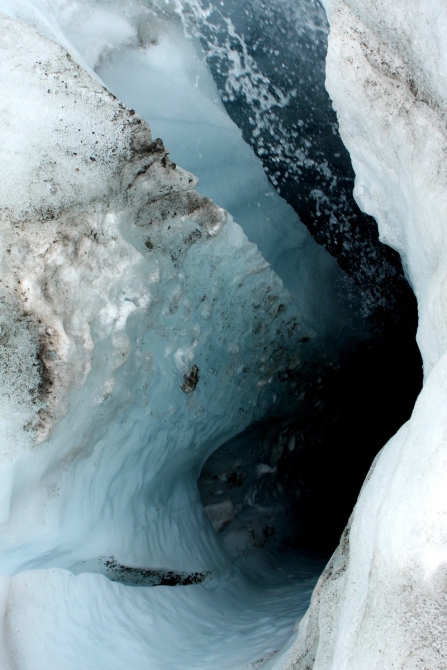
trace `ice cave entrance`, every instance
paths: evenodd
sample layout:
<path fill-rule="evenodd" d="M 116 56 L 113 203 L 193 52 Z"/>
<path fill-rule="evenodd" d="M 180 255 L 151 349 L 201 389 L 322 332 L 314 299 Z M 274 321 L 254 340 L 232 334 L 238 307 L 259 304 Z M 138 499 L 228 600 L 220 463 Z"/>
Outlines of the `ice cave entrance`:
<path fill-rule="evenodd" d="M 127 33 L 119 46 L 106 34 L 98 37 L 97 21 L 71 38 L 108 87 L 149 121 L 154 133 L 164 139 L 174 160 L 199 176 L 199 191 L 230 211 L 294 295 L 306 301 L 312 324 L 338 352 L 338 362 L 306 378 L 306 400 L 271 417 L 231 441 L 204 466 L 199 485 L 211 515 L 218 515 L 217 527 L 233 523 L 234 499 L 221 488 L 247 494 L 264 463 L 264 475 L 250 496 L 271 496 L 281 500 L 274 515 L 286 508 L 294 544 L 326 551 L 334 549 L 354 504 L 361 484 L 376 453 L 408 418 L 421 385 L 421 363 L 414 337 L 417 323 L 416 301 L 404 277 L 398 254 L 379 242 L 375 221 L 359 210 L 352 196 L 354 177 L 348 154 L 338 135 L 336 117 L 324 86 L 324 67 L 328 26 L 322 5 L 314 0 L 295 2 L 227 2 L 180 4 L 167 20 L 155 4 L 151 8 L 157 18 L 143 47 L 126 46 Z M 330 252 L 344 272 L 341 291 L 331 291 L 325 283 L 336 274 L 330 260 L 316 248 L 306 251 L 319 272 L 321 284 L 313 285 L 302 249 L 306 246 L 296 213 L 318 243 Z M 282 464 L 278 466 L 277 444 L 286 444 Z M 243 471 L 248 479 L 240 487 L 232 485 L 232 479 L 239 482 Z M 100 42 L 104 52 L 98 58 L 97 45 L 90 40 L 93 36 Z M 351 292 L 351 305 L 341 298 L 343 291 Z M 85 53 L 86 35 L 94 56 Z M 210 468 L 217 483 L 213 489 L 209 479 Z M 295 391 L 297 398 L 303 391 L 298 380 Z M 256 522 L 266 531 L 261 514 Z M 280 193 L 294 211 L 276 196 Z M 353 427 L 352 416 L 363 430 Z"/>
<path fill-rule="evenodd" d="M 417 319 L 415 301 L 396 254 L 379 243 L 375 222 L 360 212 L 352 197 L 353 173 L 324 84 L 327 23 L 318 0 L 283 1 L 161 2 L 120 3 L 80 1 L 67 8 L 55 2 L 18 3 L 14 9 L 4 0 L 0 6 L 65 47 L 77 61 L 132 111 L 148 122 L 154 138 L 162 138 L 170 153 L 164 153 L 160 165 L 179 166 L 199 177 L 198 193 L 230 213 L 226 242 L 237 250 L 200 251 L 182 267 L 181 226 L 162 219 L 162 238 L 173 244 L 160 266 L 168 279 L 159 292 L 159 320 L 150 336 L 144 335 L 144 321 L 138 321 L 137 276 L 124 298 L 130 345 L 119 344 L 134 367 L 122 366 L 107 394 L 114 409 L 101 415 L 116 421 L 116 430 L 101 424 L 96 443 L 132 440 L 142 446 L 136 453 L 117 449 L 110 491 L 122 502 L 119 522 L 102 501 L 107 524 L 126 527 L 117 538 L 130 546 L 127 559 L 105 552 L 102 532 L 80 551 L 64 525 L 65 539 L 35 558 L 31 553 L 20 569 L 63 568 L 78 576 L 81 601 L 90 613 L 89 594 L 98 594 L 98 608 L 127 611 L 142 629 L 135 647 L 132 668 L 220 669 L 267 668 L 304 613 L 317 578 L 337 544 L 374 456 L 409 416 L 421 384 L 420 359 L 414 339 Z M 142 383 L 145 364 L 159 384 L 152 395 L 150 420 L 158 425 L 150 441 L 142 427 L 150 410 L 130 405 L 132 383 Z M 136 515 L 144 508 L 145 519 L 155 534 L 143 565 Z M 281 280 L 270 297 L 272 278 L 262 288 L 256 277 L 268 269 L 234 223 L 235 220 Z M 159 239 L 153 236 L 125 233 L 142 252 L 157 254 Z M 152 440 L 159 450 L 154 490 L 144 479 Z M 119 653 L 95 649 L 96 669 L 118 667 Z M 82 483 L 92 474 L 92 465 L 78 470 L 73 490 L 82 497 Z M 135 643 L 131 624 L 114 629 L 124 646 Z M 241 341 L 264 336 L 269 345 L 254 351 Z M 134 479 L 142 490 L 137 502 L 124 496 Z M 282 367 L 286 335 L 297 347 Z M 257 382 L 255 373 L 278 363 L 278 370 Z M 191 415 L 180 415 L 171 396 L 186 402 Z M 240 271 L 243 303 L 231 293 Z M 280 327 L 264 318 L 268 306 L 282 322 Z M 203 236 L 191 223 L 188 245 Z M 170 370 L 179 371 L 180 382 L 170 387 Z M 227 379 L 239 375 L 242 381 L 236 392 Z M 67 577 L 62 572 L 55 590 L 62 593 Z M 116 584 L 111 591 L 99 578 L 98 572 Z M 220 303 L 219 323 L 207 320 Z M 154 155 L 164 151 L 163 142 L 150 145 Z M 125 426 L 129 416 L 135 417 L 132 436 Z M 92 368 L 100 376 L 101 358 L 93 359 Z M 178 347 L 165 344 L 174 330 Z M 198 315 L 195 327 L 188 332 L 190 315 Z M 53 348 L 40 355 L 45 368 Z M 216 275 L 216 267 L 225 268 L 225 282 Z M 103 458 L 94 461 L 109 477 Z M 245 346 L 253 360 L 241 358 Z M 76 647 L 78 665 L 82 665 L 82 652 Z"/>
<path fill-rule="evenodd" d="M 322 336 L 328 349 L 323 369 L 306 377 L 306 399 L 272 416 L 225 446 L 225 452 L 233 452 L 234 462 L 223 454 L 224 470 L 216 453 L 204 470 L 199 483 L 207 505 L 219 503 L 210 514 L 222 514 L 223 526 L 234 514 L 233 500 L 218 492 L 226 476 L 239 478 L 237 469 L 258 476 L 256 452 L 263 455 L 266 467 L 260 488 L 283 500 L 276 509 L 287 509 L 294 544 L 325 551 L 334 550 L 375 454 L 408 418 L 421 386 L 421 362 L 415 339 L 417 312 L 415 299 L 404 275 L 398 254 L 379 242 L 375 221 L 360 211 L 352 196 L 354 177 L 348 153 L 338 135 L 336 117 L 324 85 L 328 25 L 323 7 L 318 0 L 258 2 L 150 3 L 138 28 L 122 14 L 107 15 L 103 9 L 77 15 L 65 29 L 71 41 L 104 83 L 126 104 L 147 119 L 155 135 L 163 138 L 174 160 L 199 177 L 199 191 L 229 211 L 256 244 L 295 297 L 305 303 L 311 324 Z M 336 259 L 338 267 L 317 246 L 310 249 L 298 221 L 298 215 L 316 241 Z M 275 440 L 290 444 L 283 454 L 283 475 L 278 474 Z M 215 491 L 206 477 L 210 466 L 217 477 Z M 301 379 L 296 381 L 295 396 L 302 394 Z M 353 428 L 352 415 L 363 430 Z"/>

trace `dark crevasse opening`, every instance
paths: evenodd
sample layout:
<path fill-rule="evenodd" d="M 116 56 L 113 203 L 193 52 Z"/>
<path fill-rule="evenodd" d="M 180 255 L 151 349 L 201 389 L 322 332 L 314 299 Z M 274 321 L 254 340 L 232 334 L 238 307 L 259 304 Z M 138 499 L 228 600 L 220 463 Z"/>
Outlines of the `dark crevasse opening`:
<path fill-rule="evenodd" d="M 302 0 L 296 3 L 229 1 L 208 4 L 208 18 L 195 26 L 225 107 L 260 160 L 271 182 L 298 214 L 316 241 L 327 249 L 359 288 L 361 318 L 369 336 L 347 348 L 336 366 L 318 372 L 318 377 L 307 381 L 305 407 L 286 417 L 271 417 L 227 445 L 224 459 L 216 452 L 204 468 L 199 482 L 205 506 L 214 501 L 233 500 L 221 533 L 229 535 L 240 513 L 240 522 L 260 543 L 272 536 L 284 543 L 328 551 L 334 549 L 352 510 L 365 477 L 378 451 L 409 417 L 422 384 L 421 358 L 415 340 L 417 324 L 417 302 L 404 274 L 399 254 L 379 241 L 376 221 L 359 210 L 353 196 L 354 178 L 350 157 L 339 135 L 336 115 L 324 86 L 328 28 L 324 9 L 317 0 Z M 273 511 L 254 520 L 253 504 L 261 506 L 269 500 Z"/>
<path fill-rule="evenodd" d="M 380 373 L 384 377 L 383 367 L 377 370 L 378 347 L 372 345 L 349 354 L 345 363 L 322 374 L 306 384 L 306 398 L 295 415 L 269 417 L 232 440 L 213 454 L 204 466 L 198 482 L 205 510 L 230 551 L 238 555 L 245 550 L 268 545 L 296 547 L 327 552 L 334 550 L 355 504 L 360 489 L 376 454 L 409 416 L 418 388 L 418 376 L 410 388 L 402 388 L 400 375 L 406 375 L 405 361 L 387 370 L 386 389 L 380 390 Z"/>

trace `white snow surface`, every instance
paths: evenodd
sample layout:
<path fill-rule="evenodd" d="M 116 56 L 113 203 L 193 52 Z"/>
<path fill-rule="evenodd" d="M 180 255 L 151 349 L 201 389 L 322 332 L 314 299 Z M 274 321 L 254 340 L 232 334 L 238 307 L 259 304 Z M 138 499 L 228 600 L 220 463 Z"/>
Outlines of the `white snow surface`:
<path fill-rule="evenodd" d="M 309 308 L 307 291 L 325 295 L 318 273 L 328 262 L 302 231 L 298 234 L 304 257 L 300 290 L 293 296 L 230 214 L 196 191 L 197 177 L 171 162 L 161 141 L 154 141 L 147 123 L 105 89 L 86 61 L 103 52 L 87 32 L 85 55 L 71 45 L 72 52 L 88 69 L 82 69 L 62 47 L 16 19 L 0 14 L 0 204 L 1 247 L 0 380 L 0 559 L 2 616 L 0 658 L 2 670 L 149 669 L 241 668 L 258 666 L 284 642 L 305 607 L 313 581 L 310 567 L 297 566 L 300 585 L 293 589 L 270 568 L 233 566 L 201 505 L 196 478 L 211 452 L 282 401 L 274 383 L 276 372 L 294 368 L 326 345 L 313 328 L 319 321 Z M 107 560 L 132 569 L 205 575 L 204 583 L 174 587 L 133 587 L 114 583 L 105 577 Z M 44 3 L 5 3 L 1 7 L 28 20 L 33 11 L 39 28 L 68 41 Z M 225 156 L 226 135 L 217 141 L 225 117 L 217 100 L 212 101 L 222 120 L 213 131 L 216 143 L 206 156 Z M 255 187 L 246 182 L 244 198 L 236 198 L 236 208 L 246 199 L 268 218 L 257 202 L 259 167 L 247 158 L 258 177 Z M 127 24 L 107 19 L 108 32 L 118 41 L 129 39 Z M 339 306 L 330 299 L 324 308 L 334 310 L 333 324 L 340 323 Z M 203 91 L 195 106 L 199 116 L 206 96 Z M 333 265 L 328 285 L 341 275 Z M 79 5 L 59 3 L 68 14 Z M 286 233 L 275 233 L 273 251 Z M 277 199 L 280 215 L 289 210 Z M 267 203 L 277 198 L 268 190 Z"/>
<path fill-rule="evenodd" d="M 378 0 L 324 0 L 331 25 L 327 66 L 327 86 L 337 111 L 342 137 L 351 155 L 356 174 L 355 195 L 361 207 L 377 219 L 381 239 L 399 251 L 419 305 L 418 343 L 423 357 L 425 383 L 411 418 L 382 450 L 371 469 L 341 543 L 315 589 L 309 611 L 278 662 L 266 664 L 276 670 L 312 668 L 316 670 L 426 670 L 444 670 L 447 666 L 447 607 L 446 596 L 447 562 L 447 251 L 446 229 L 447 207 L 446 58 L 447 3 L 443 0 L 388 1 Z"/>

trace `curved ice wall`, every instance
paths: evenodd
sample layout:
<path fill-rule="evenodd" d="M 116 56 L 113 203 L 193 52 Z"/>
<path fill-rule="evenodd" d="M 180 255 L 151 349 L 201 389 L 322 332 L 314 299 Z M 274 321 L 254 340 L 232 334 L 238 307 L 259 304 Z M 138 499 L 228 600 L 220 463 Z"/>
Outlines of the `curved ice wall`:
<path fill-rule="evenodd" d="M 418 354 L 413 339 L 415 315 L 407 283 L 384 254 L 385 246 L 371 239 L 348 197 L 352 181 L 348 155 L 336 133 L 335 117 L 323 85 L 323 57 L 326 33 L 324 11 L 317 1 L 303 0 L 296 6 L 286 3 L 257 4 L 180 2 L 3 2 L 4 9 L 38 27 L 39 31 L 64 45 L 79 62 L 131 108 L 150 122 L 154 137 L 162 137 L 170 151 L 171 159 L 199 176 L 199 191 L 230 211 L 305 310 L 308 324 L 319 334 L 329 364 L 337 360 L 339 350 L 344 352 L 342 365 L 306 377 L 306 400 L 295 413 L 296 422 L 285 428 L 290 438 L 294 435 L 297 448 L 285 468 L 300 474 L 289 479 L 282 498 L 300 521 L 293 525 L 311 544 L 334 548 L 374 455 L 409 414 L 420 383 Z M 311 233 L 324 240 L 353 277 L 353 282 L 340 272 L 334 259 L 314 244 L 291 207 L 279 197 L 225 109 L 233 114 L 277 187 L 283 187 L 286 178 L 288 199 L 307 221 L 316 202 L 319 224 Z M 360 450 L 349 420 L 353 412 L 370 427 Z M 295 376 L 295 397 L 303 393 L 303 367 Z M 386 380 L 383 394 L 371 392 L 375 382 Z M 345 445 L 342 455 L 331 445 L 341 442 Z M 278 426 L 279 440 L 289 441 Z M 276 161 L 277 171 L 269 169 L 270 160 Z M 395 304 L 402 306 L 402 313 L 396 316 Z M 384 420 L 374 421 L 379 412 Z"/>
<path fill-rule="evenodd" d="M 2 181 L 2 507 L 1 604 L 3 619 L 0 659 L 4 668 L 148 668 L 255 668 L 280 646 L 302 604 L 282 596 L 284 619 L 273 625 L 279 593 L 263 604 L 252 597 L 247 613 L 240 610 L 241 582 L 233 582 L 234 567 L 203 512 L 195 482 L 206 456 L 254 421 L 287 405 L 284 379 L 309 361 L 331 362 L 350 335 L 343 325 L 349 310 L 334 286 L 355 294 L 330 258 L 314 245 L 289 208 L 278 199 L 223 110 L 214 85 L 191 40 L 184 38 L 182 4 L 126 5 L 2 1 L 1 7 L 63 45 L 91 76 L 78 67 L 64 51 L 24 25 L 2 18 L 2 163 L 8 166 Z M 420 658 L 431 668 L 442 667 L 442 592 L 444 541 L 438 514 L 443 511 L 443 347 L 442 197 L 442 74 L 421 60 L 442 59 L 443 5 L 413 7 L 402 25 L 399 4 L 385 24 L 386 6 L 352 2 L 331 7 L 332 36 L 329 84 L 358 177 L 357 195 L 362 205 L 378 218 L 382 237 L 402 254 L 422 311 L 419 337 L 428 379 L 412 420 L 386 447 L 365 487 L 341 546 L 321 580 L 306 618 L 287 652 L 274 655 L 263 667 L 297 667 L 334 668 L 417 667 Z M 210 579 L 207 586 L 129 588 L 92 572 L 134 571 L 144 580 L 158 573 L 185 583 Z M 168 135 L 169 127 L 183 166 L 201 174 L 203 195 L 194 190 L 196 178 L 173 163 L 156 135 Z M 161 124 L 153 138 L 141 117 L 102 87 L 99 76 L 134 108 Z M 293 298 L 232 218 L 206 197 L 229 209 L 281 276 Z M 138 70 L 151 78 L 140 91 L 127 73 Z M 234 625 L 221 648 L 210 643 L 229 622 Z M 150 86 L 156 79 L 163 95 L 151 101 Z M 413 54 L 410 38 L 417 33 L 425 37 Z M 250 650 L 243 644 L 243 631 L 250 630 Z M 174 81 L 179 97 L 171 97 L 168 81 Z"/>
<path fill-rule="evenodd" d="M 325 365 L 337 359 L 339 345 L 351 339 L 350 311 L 336 287 L 349 285 L 333 260 L 314 243 L 291 209 L 277 197 L 234 125 L 225 116 L 210 79 L 167 7 L 168 17 L 152 12 L 146 36 L 135 22 L 77 5 L 3 2 L 2 8 L 37 26 L 41 32 L 2 15 L 1 20 L 1 152 L 4 171 L 0 189 L 2 238 L 1 403 L 2 438 L 1 545 L 2 668 L 142 668 L 241 667 L 278 649 L 304 602 L 294 594 L 269 595 L 285 615 L 276 624 L 274 610 L 252 598 L 252 610 L 242 613 L 238 599 L 245 588 L 231 582 L 234 568 L 203 510 L 196 481 L 207 455 L 255 421 L 290 405 L 289 376 L 309 365 Z M 216 171 L 208 186 L 222 189 L 222 200 L 234 197 L 234 209 L 259 247 L 251 243 L 229 213 L 195 190 L 197 178 L 172 162 L 162 141 L 154 137 L 142 117 L 105 89 L 91 68 L 102 54 L 101 69 L 112 68 L 116 81 L 128 56 L 152 63 L 161 84 L 180 66 L 179 88 L 184 86 L 198 143 L 201 139 L 200 128 L 210 126 L 215 151 L 208 144 L 205 165 Z M 114 571 L 148 578 L 155 573 L 188 585 L 174 593 L 114 584 L 103 575 Z M 210 638 L 226 627 L 207 623 L 219 588 L 235 634 L 213 652 Z M 82 50 L 70 28 L 78 19 L 94 26 Z M 258 250 L 284 270 L 285 286 Z M 107 29 L 97 44 L 93 38 L 96 20 Z M 192 638 L 197 618 L 202 622 L 202 642 Z M 250 649 L 240 641 L 250 620 Z M 235 169 L 239 168 L 231 187 L 224 185 Z M 259 627 L 253 627 L 253 610 L 261 617 Z M 177 111 L 172 124 L 175 130 L 183 115 Z M 40 33 L 58 39 L 62 47 Z"/>

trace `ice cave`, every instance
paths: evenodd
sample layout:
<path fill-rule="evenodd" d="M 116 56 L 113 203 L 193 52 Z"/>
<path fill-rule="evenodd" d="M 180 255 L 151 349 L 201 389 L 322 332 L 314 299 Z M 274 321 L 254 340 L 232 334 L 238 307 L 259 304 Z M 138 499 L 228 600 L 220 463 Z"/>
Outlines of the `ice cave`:
<path fill-rule="evenodd" d="M 0 0 L 0 262 L 0 670 L 447 670 L 447 359 L 447 0 L 179 0 Z"/>

